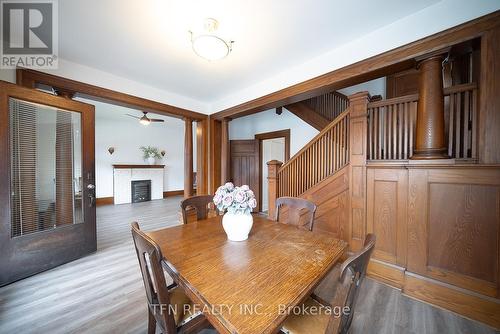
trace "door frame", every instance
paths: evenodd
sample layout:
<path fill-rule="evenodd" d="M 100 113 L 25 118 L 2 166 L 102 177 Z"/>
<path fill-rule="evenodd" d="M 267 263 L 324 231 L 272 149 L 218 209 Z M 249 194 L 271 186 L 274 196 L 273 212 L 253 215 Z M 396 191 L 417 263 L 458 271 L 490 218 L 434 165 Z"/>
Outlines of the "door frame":
<path fill-rule="evenodd" d="M 95 129 L 94 124 L 95 114 L 93 105 L 88 104 L 30 89 L 0 80 L 0 209 L 0 253 L 4 255 L 0 259 L 0 266 L 2 270 L 0 277 L 0 286 L 7 284 L 71 261 L 97 250 L 95 205 L 89 195 L 93 195 L 93 190 L 86 187 L 90 184 L 95 184 Z M 9 98 L 14 98 L 24 101 L 39 104 L 43 101 L 43 105 L 81 113 L 82 149 L 82 205 L 86 207 L 93 206 L 92 210 L 84 210 L 84 222 L 80 224 L 73 224 L 13 238 L 11 234 L 11 180 L 10 143 Z M 11 259 L 12 254 L 22 254 L 21 264 L 15 264 Z M 41 253 L 39 246 L 45 247 Z M 89 173 L 86 177 L 83 172 Z"/>
<path fill-rule="evenodd" d="M 262 141 L 265 140 L 279 138 L 285 138 L 285 161 L 282 162 L 285 163 L 290 159 L 290 133 L 291 133 L 290 129 L 285 129 L 269 132 L 255 134 L 254 138 L 259 141 L 259 181 L 260 187 L 259 185 L 258 207 L 262 209 L 262 196 L 263 170 L 262 172 L 263 156 Z"/>

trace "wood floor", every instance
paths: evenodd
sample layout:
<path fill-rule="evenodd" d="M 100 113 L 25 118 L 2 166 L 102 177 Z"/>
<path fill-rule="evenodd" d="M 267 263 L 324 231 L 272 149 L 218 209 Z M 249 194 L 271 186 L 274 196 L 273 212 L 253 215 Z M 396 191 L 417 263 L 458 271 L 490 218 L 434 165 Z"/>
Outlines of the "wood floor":
<path fill-rule="evenodd" d="M 0 333 L 51 333 L 147 333 L 147 313 L 144 289 L 130 233 L 130 222 L 135 220 L 139 222 L 142 229 L 156 229 L 177 224 L 179 220 L 178 211 L 180 196 L 167 199 L 130 205 L 106 206 L 97 208 L 98 240 L 98 251 L 94 254 L 51 270 L 0 288 Z M 354 320 L 351 333 L 496 333 L 492 329 L 454 314 L 405 297 L 395 290 L 372 280 L 366 279 L 360 293 L 360 300 Z"/>

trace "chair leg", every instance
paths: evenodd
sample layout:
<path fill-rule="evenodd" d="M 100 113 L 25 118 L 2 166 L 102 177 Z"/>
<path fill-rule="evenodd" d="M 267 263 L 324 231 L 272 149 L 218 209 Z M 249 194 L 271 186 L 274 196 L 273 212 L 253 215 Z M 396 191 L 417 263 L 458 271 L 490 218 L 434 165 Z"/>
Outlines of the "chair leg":
<path fill-rule="evenodd" d="M 148 308 L 148 334 L 155 334 L 156 330 L 156 320 L 154 315 L 149 307 Z"/>

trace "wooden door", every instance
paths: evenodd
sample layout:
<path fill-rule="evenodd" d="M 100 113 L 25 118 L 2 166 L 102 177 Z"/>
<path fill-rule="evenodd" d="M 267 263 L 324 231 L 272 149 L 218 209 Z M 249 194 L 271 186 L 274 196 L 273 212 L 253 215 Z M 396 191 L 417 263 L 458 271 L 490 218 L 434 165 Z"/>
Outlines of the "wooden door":
<path fill-rule="evenodd" d="M 245 184 L 248 185 L 255 194 L 257 201 L 259 203 L 260 184 L 259 183 L 260 178 L 259 157 L 260 157 L 259 140 L 230 140 L 230 154 L 231 176 L 231 180 L 237 187 Z M 253 209 L 255 213 L 260 211 L 260 205 L 257 203 L 257 208 Z"/>
<path fill-rule="evenodd" d="M 0 81 L 0 254 L 0 286 L 79 258 L 96 250 L 95 194 L 94 177 L 94 106 Z"/>

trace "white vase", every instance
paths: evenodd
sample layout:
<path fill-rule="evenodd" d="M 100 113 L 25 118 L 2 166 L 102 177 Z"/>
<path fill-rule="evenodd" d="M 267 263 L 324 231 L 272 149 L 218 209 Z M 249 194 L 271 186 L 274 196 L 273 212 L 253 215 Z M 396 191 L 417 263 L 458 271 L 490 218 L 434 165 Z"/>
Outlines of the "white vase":
<path fill-rule="evenodd" d="M 155 158 L 153 157 L 149 157 L 146 159 L 148 164 L 150 165 L 154 165 L 155 163 Z"/>
<path fill-rule="evenodd" d="M 240 214 L 226 212 L 222 219 L 222 224 L 227 236 L 229 241 L 243 241 L 248 239 L 248 235 L 252 227 L 253 223 L 253 216 L 249 213 Z"/>

